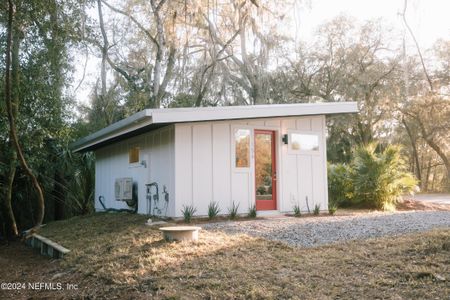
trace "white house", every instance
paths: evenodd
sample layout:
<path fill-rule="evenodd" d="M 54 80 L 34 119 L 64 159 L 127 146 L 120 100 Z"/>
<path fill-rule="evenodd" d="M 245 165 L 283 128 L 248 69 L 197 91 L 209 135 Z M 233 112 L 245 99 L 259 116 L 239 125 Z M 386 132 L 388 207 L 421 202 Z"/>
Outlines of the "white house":
<path fill-rule="evenodd" d="M 232 204 L 239 205 L 239 213 L 247 213 L 253 204 L 261 215 L 263 211 L 278 212 L 291 212 L 294 205 L 299 205 L 302 211 L 312 210 L 318 204 L 323 211 L 328 208 L 326 153 L 326 115 L 357 112 L 357 104 L 353 102 L 330 103 L 215 107 L 160 109 L 146 109 L 75 142 L 71 147 L 77 152 L 94 151 L 96 158 L 95 208 L 98 212 L 105 208 L 125 209 L 137 202 L 137 213 L 177 217 L 182 216 L 183 207 L 194 206 L 198 216 L 207 215 L 209 203 L 218 202 L 221 214 L 227 214 Z"/>

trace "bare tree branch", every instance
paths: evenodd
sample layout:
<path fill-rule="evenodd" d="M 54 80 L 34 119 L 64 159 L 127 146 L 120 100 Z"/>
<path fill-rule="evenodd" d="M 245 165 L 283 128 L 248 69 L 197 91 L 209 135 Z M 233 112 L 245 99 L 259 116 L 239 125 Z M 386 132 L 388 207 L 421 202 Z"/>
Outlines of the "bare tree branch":
<path fill-rule="evenodd" d="M 412 30 L 407 21 L 406 16 L 407 4 L 408 0 L 404 0 L 404 6 L 402 14 L 401 13 L 402 17 L 404 23 L 410 34 L 415 44 L 423 69 L 425 75 L 429 85 L 431 93 L 432 92 L 434 91 L 432 82 L 427 70 L 422 54 L 420 47 Z"/>
<path fill-rule="evenodd" d="M 105 97 L 106 95 L 106 63 L 108 55 L 109 44 L 107 36 L 104 25 L 101 0 L 97 0 L 98 12 L 99 19 L 101 32 L 103 39 L 103 44 L 101 48 L 102 52 L 101 73 L 101 98 Z"/>
<path fill-rule="evenodd" d="M 115 12 L 123 15 L 129 18 L 150 40 L 151 41 L 158 47 L 160 47 L 159 43 L 158 42 L 144 26 L 135 18 L 130 14 L 113 6 L 104 0 L 101 0 L 101 2 L 107 6 L 110 9 Z"/>
<path fill-rule="evenodd" d="M 87 50 L 86 48 L 85 59 L 83 70 L 83 74 L 82 77 L 79 82 L 75 89 L 74 88 L 74 93 L 76 93 L 77 92 L 81 85 L 84 81 L 86 74 L 87 67 L 89 54 Z"/>

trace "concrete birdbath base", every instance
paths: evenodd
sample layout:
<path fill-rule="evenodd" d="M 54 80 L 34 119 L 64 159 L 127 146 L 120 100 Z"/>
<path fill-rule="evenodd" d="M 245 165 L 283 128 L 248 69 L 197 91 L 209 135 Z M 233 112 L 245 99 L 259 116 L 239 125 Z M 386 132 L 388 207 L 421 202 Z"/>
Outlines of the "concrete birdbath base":
<path fill-rule="evenodd" d="M 167 227 L 162 227 L 158 229 L 163 233 L 163 235 L 165 240 L 168 241 L 197 241 L 198 239 L 198 234 L 200 229 L 201 231 L 201 227 L 191 226 L 171 226 Z"/>

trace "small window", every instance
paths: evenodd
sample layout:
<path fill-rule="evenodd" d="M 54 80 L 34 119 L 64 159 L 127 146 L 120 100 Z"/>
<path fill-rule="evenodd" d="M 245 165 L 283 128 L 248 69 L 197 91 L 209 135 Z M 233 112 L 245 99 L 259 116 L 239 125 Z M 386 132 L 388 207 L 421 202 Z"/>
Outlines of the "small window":
<path fill-rule="evenodd" d="M 319 151 L 319 135 L 317 134 L 297 133 L 291 133 L 290 136 L 290 142 L 289 140 L 290 147 L 292 151 L 311 151 L 315 152 Z"/>
<path fill-rule="evenodd" d="M 129 149 L 129 163 L 131 164 L 135 163 L 139 163 L 140 159 L 139 156 L 140 148 L 138 147 L 133 147 Z"/>
<path fill-rule="evenodd" d="M 235 140 L 235 164 L 236 168 L 246 168 L 250 167 L 250 130 L 248 129 L 236 129 L 235 132 L 234 136 Z"/>

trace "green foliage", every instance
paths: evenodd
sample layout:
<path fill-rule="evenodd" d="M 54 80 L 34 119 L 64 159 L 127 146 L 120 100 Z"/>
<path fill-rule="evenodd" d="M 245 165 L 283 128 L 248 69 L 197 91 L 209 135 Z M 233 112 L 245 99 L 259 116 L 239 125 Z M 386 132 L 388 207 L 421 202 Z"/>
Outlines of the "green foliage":
<path fill-rule="evenodd" d="M 336 203 L 329 203 L 328 208 L 328 210 L 330 215 L 334 215 L 336 212 L 338 207 Z"/>
<path fill-rule="evenodd" d="M 327 158 L 329 162 L 335 163 L 339 162 L 344 163 L 348 163 L 351 161 L 352 153 L 352 147 L 354 143 L 354 138 L 347 130 L 343 130 L 343 128 L 347 128 L 352 125 L 349 120 L 347 115 L 332 115 L 327 119 L 329 126 L 328 125 L 327 150 Z"/>
<path fill-rule="evenodd" d="M 171 108 L 191 107 L 195 106 L 195 98 L 193 95 L 181 92 L 176 95 L 173 100 L 169 103 L 168 107 Z"/>
<path fill-rule="evenodd" d="M 401 147 L 393 145 L 388 146 L 382 151 L 377 151 L 377 144 L 372 143 L 366 146 L 361 146 L 355 149 L 353 159 L 349 165 L 338 164 L 334 165 L 329 165 L 329 171 L 328 176 L 330 205 L 343 206 L 351 205 L 386 210 L 390 210 L 394 209 L 402 194 L 411 192 L 416 188 L 417 181 L 412 174 L 407 171 L 406 163 L 401 156 Z"/>
<path fill-rule="evenodd" d="M 313 214 L 315 215 L 319 215 L 320 213 L 320 204 L 316 204 L 314 207 Z"/>
<path fill-rule="evenodd" d="M 251 205 L 249 208 L 248 217 L 252 218 L 256 218 L 257 215 L 256 206 L 255 204 Z"/>
<path fill-rule="evenodd" d="M 341 164 L 328 164 L 328 185 L 329 203 L 334 205 L 345 206 L 351 205 L 351 200 L 353 196 L 353 184 L 351 176 L 352 170 L 350 166 L 346 164 Z"/>
<path fill-rule="evenodd" d="M 182 212 L 185 223 L 190 223 L 192 218 L 196 212 L 197 211 L 195 207 L 193 205 L 185 206 L 183 204 L 183 207 L 181 211 Z"/>
<path fill-rule="evenodd" d="M 355 156 L 352 165 L 353 171 L 351 176 L 354 187 L 354 198 L 353 202 L 362 204 L 369 207 L 385 210 L 390 210 L 394 209 L 402 194 L 408 192 L 412 192 L 416 186 L 417 181 L 412 174 L 407 171 L 406 164 L 401 155 L 400 146 L 389 145 L 381 152 L 376 152 L 377 145 L 373 143 L 366 146 L 358 147 L 355 152 Z"/>
<path fill-rule="evenodd" d="M 95 159 L 93 153 L 83 153 L 85 154 L 80 154 L 71 160 L 72 164 L 68 166 L 69 172 L 73 173 L 73 178 L 67 184 L 67 202 L 66 204 L 70 209 L 71 214 L 76 215 L 82 215 L 90 213 L 94 210 L 93 203 L 94 205 L 95 179 Z"/>
<path fill-rule="evenodd" d="M 80 170 L 86 167 L 85 162 L 78 158 L 60 159 L 60 150 L 75 138 L 69 129 L 74 119 L 73 104 L 68 87 L 73 84 L 71 60 L 74 50 L 68 48 L 75 45 L 79 31 L 84 25 L 84 10 L 86 4 L 75 0 L 65 1 L 13 1 L 17 9 L 13 22 L 13 38 L 17 51 L 12 56 L 14 68 L 12 82 L 13 100 L 18 111 L 15 121 L 19 138 L 27 163 L 37 177 L 45 196 L 45 222 L 78 214 L 82 211 L 90 211 L 93 206 L 93 164 L 88 164 L 89 172 Z M 33 225 L 38 207 L 36 192 L 21 168 L 17 168 L 12 191 L 12 205 L 19 230 L 28 229 Z M 0 166 L 0 182 L 4 182 L 9 177 L 10 147 L 8 135 L 9 131 L 6 120 L 4 101 L 0 102 Z M 6 3 L 0 10 L 0 26 L 3 30 L 0 45 L 0 52 L 3 58 L 5 53 Z M 4 98 L 4 79 L 0 83 L 0 99 Z M 0 69 L 4 71 L 5 61 L 0 58 Z M 4 185 L 0 187 L 1 196 L 7 191 Z M 3 208 L 3 202 L 0 206 L 0 215 Z M 77 201 L 69 198 L 73 196 Z"/>
<path fill-rule="evenodd" d="M 220 210 L 218 202 L 212 201 L 214 202 L 210 202 L 208 206 L 208 217 L 210 220 L 216 217 L 220 211 Z"/>
<path fill-rule="evenodd" d="M 296 205 L 293 206 L 293 210 L 295 218 L 296 217 L 301 217 L 301 213 L 300 206 L 296 204 Z"/>
<path fill-rule="evenodd" d="M 237 217 L 239 205 L 238 203 L 237 206 L 233 200 L 231 208 L 229 208 L 229 215 L 230 219 L 235 219 Z"/>

